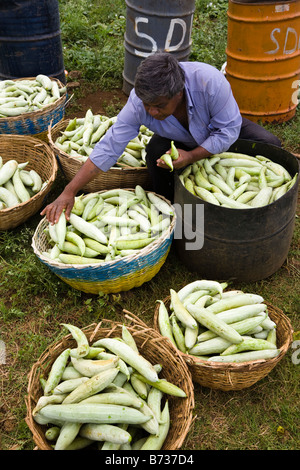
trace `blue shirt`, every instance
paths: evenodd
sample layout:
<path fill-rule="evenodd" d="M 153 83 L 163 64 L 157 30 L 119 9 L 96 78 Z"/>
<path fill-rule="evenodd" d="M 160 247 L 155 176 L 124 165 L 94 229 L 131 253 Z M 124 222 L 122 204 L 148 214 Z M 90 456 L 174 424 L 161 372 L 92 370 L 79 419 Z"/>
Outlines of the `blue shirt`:
<path fill-rule="evenodd" d="M 176 118 L 172 115 L 161 121 L 155 119 L 146 112 L 142 102 L 137 96 L 133 88 L 127 102 L 118 115 L 116 122 L 108 130 L 103 138 L 96 145 L 90 155 L 92 162 L 103 171 L 107 171 L 112 167 L 123 152 L 129 141 L 137 136 L 141 125 L 145 125 L 149 129 L 159 135 L 182 143 L 191 148 L 202 146 L 209 152 L 213 154 L 225 151 L 235 142 L 239 135 L 242 120 L 238 106 L 233 96 L 230 84 L 221 72 L 211 65 L 197 62 L 181 62 L 180 64 L 185 73 L 185 90 L 187 102 L 187 109 L 189 126 L 188 130 L 183 127 Z"/>

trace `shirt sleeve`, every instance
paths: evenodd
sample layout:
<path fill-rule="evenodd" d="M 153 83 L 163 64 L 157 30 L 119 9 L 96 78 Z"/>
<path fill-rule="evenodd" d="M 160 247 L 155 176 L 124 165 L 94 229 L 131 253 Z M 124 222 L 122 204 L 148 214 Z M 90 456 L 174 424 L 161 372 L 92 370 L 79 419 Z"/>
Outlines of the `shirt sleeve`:
<path fill-rule="evenodd" d="M 100 141 L 95 146 L 89 157 L 92 162 L 101 170 L 105 172 L 109 170 L 113 166 L 124 151 L 129 141 L 136 137 L 138 135 L 140 127 L 140 113 L 137 112 L 136 106 L 130 96 L 127 102 L 118 115 L 116 121 L 107 131 Z"/>
<path fill-rule="evenodd" d="M 207 99 L 209 115 L 211 116 L 208 127 L 209 135 L 201 145 L 203 147 L 212 154 L 225 151 L 238 139 L 242 122 L 242 118 L 238 106 L 234 97 L 229 83 L 222 73 L 218 71 L 207 84 Z"/>

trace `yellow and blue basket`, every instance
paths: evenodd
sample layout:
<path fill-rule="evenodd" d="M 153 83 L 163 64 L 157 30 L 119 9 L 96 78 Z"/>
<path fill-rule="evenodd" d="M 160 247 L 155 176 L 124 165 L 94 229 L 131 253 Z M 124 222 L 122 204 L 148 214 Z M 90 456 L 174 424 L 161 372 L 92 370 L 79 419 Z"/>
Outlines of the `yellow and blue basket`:
<path fill-rule="evenodd" d="M 37 257 L 54 273 L 62 280 L 74 288 L 81 291 L 94 294 L 105 293 L 116 293 L 129 290 L 135 287 L 139 287 L 146 282 L 151 280 L 159 271 L 163 265 L 168 255 L 174 235 L 176 217 L 174 209 L 174 215 L 172 218 L 170 226 L 161 236 L 135 254 L 129 255 L 121 259 L 90 264 L 83 264 L 69 265 L 47 258 L 43 253 L 50 247 L 45 230 L 49 223 L 46 218 L 42 219 L 37 227 L 32 239 L 32 247 Z"/>
<path fill-rule="evenodd" d="M 49 125 L 57 123 L 63 119 L 65 114 L 65 110 L 67 103 L 67 92 L 65 92 L 54 102 L 36 111 L 26 113 L 11 117 L 0 118 L 0 134 L 8 134 L 32 136 L 47 141 L 48 139 L 47 133 Z M 51 78 L 58 83 L 59 89 L 64 86 L 57 78 Z M 29 77 L 25 80 L 33 80 L 36 78 Z M 16 79 L 13 81 L 23 80 L 25 79 Z"/>

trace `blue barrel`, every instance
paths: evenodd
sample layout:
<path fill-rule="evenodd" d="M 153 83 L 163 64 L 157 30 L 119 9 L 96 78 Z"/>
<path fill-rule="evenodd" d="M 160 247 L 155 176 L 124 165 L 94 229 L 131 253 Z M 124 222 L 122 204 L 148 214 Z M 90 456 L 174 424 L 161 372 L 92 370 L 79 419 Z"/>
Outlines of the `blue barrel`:
<path fill-rule="evenodd" d="M 0 5 L 0 80 L 33 77 L 41 73 L 51 77 L 59 79 L 63 83 L 65 83 L 65 78 L 61 36 L 59 10 L 58 0 L 1 0 Z"/>
<path fill-rule="evenodd" d="M 126 29 L 124 41 L 125 52 L 125 56 L 123 76 L 123 90 L 125 94 L 129 94 L 134 85 L 134 81 L 137 68 L 141 61 L 150 54 L 159 50 L 169 52 L 175 55 L 178 60 L 183 61 L 188 60 L 191 47 L 191 35 L 193 16 L 195 9 L 195 0 L 182 0 L 178 2 L 174 2 L 174 0 L 126 0 L 127 11 L 126 16 Z"/>

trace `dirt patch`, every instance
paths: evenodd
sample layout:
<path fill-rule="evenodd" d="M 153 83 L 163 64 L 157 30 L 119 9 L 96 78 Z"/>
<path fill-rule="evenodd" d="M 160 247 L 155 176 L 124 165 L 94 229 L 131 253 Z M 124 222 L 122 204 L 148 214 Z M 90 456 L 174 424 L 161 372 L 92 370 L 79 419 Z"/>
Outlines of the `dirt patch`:
<path fill-rule="evenodd" d="M 108 108 L 123 107 L 125 104 L 128 98 L 122 91 L 123 90 L 115 89 L 111 91 L 106 91 L 98 90 L 92 93 L 87 94 L 85 97 L 78 100 L 78 104 L 83 107 L 83 112 L 90 108 L 94 114 L 105 114 Z"/>
<path fill-rule="evenodd" d="M 72 79 L 68 81 L 67 87 L 70 100 L 65 114 L 70 118 L 79 117 L 83 117 L 89 108 L 94 114 L 98 114 L 112 116 L 117 114 L 123 107 L 127 101 L 128 97 L 122 90 L 121 88 L 115 88 L 111 90 L 105 90 L 101 89 L 101 86 L 96 84 L 92 85 L 86 82 L 80 78 L 80 73 L 74 71 L 74 75 L 70 73 Z"/>

